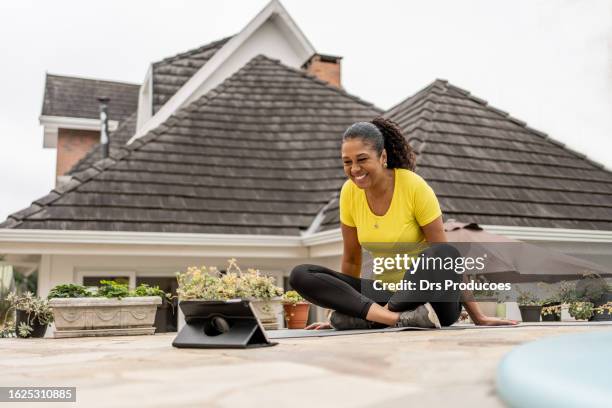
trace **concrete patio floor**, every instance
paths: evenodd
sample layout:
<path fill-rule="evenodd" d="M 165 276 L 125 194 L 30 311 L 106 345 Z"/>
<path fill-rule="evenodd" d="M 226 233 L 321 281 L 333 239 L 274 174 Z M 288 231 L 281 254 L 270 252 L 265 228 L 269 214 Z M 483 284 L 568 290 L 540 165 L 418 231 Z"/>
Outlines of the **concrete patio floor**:
<path fill-rule="evenodd" d="M 447 406 L 460 407 L 503 407 L 494 390 L 495 369 L 502 357 L 516 345 L 548 336 L 597 330 L 611 330 L 610 326 L 596 327 L 575 326 L 571 327 L 535 327 L 491 328 L 475 330 L 419 331 L 281 340 L 278 346 L 244 350 L 175 349 L 170 345 L 176 333 L 142 336 L 69 339 L 0 339 L 0 385 L 5 386 L 77 386 L 77 403 L 46 403 L 54 407 L 68 406 L 99 407 L 247 407 L 251 406 L 280 407 L 389 407 L 406 406 L 429 407 Z M 29 406 L 42 407 L 45 403 L 11 403 L 2 405 L 21 407 Z"/>

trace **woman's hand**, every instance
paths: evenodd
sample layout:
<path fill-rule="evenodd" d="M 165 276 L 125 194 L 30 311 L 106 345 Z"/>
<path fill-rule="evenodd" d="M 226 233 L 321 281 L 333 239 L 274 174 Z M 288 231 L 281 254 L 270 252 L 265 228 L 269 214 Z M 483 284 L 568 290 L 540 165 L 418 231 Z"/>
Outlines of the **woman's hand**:
<path fill-rule="evenodd" d="M 330 323 L 328 322 L 316 322 L 307 326 L 305 329 L 310 330 L 333 329 Z"/>
<path fill-rule="evenodd" d="M 473 321 L 476 325 L 485 326 L 497 326 L 510 325 L 514 325 L 518 324 L 518 321 L 507 319 L 501 319 L 501 318 L 485 316 L 484 315 Z"/>
<path fill-rule="evenodd" d="M 477 302 L 472 300 L 463 302 L 465 308 L 475 325 L 488 326 L 517 325 L 518 321 L 506 319 L 502 319 L 495 317 L 490 317 L 483 314 Z"/>

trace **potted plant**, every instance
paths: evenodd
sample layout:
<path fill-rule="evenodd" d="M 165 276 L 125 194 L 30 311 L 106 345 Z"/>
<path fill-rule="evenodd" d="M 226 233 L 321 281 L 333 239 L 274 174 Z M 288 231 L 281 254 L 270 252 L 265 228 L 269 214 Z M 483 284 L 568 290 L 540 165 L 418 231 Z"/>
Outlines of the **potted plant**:
<path fill-rule="evenodd" d="M 48 325 L 52 322 L 54 317 L 47 300 L 34 296 L 31 292 L 27 292 L 23 295 L 19 295 L 12 293 L 7 296 L 7 300 L 10 304 L 10 308 L 6 313 L 13 309 L 16 311 L 15 324 L 15 332 L 18 337 L 27 338 L 40 338 L 44 337 Z"/>
<path fill-rule="evenodd" d="M 216 267 L 189 267 L 186 272 L 177 274 L 178 287 L 177 291 L 180 301 L 208 301 L 238 299 L 245 299 L 250 300 L 256 315 L 261 322 L 265 329 L 279 329 L 279 323 L 282 319 L 282 298 L 283 290 L 275 285 L 273 278 L 262 274 L 257 269 L 249 269 L 244 273 L 237 264 L 236 259 L 232 258 L 228 262 L 228 268 L 224 273 L 220 273 Z"/>
<path fill-rule="evenodd" d="M 286 324 L 288 329 L 304 329 L 307 323 L 310 304 L 304 300 L 304 298 L 296 291 L 292 290 L 287 292 L 282 296 Z"/>
<path fill-rule="evenodd" d="M 103 280 L 99 289 L 94 292 L 81 285 L 69 284 L 58 285 L 49 292 L 49 304 L 53 308 L 56 330 L 53 334 L 55 338 L 98 336 L 127 335 L 154 334 L 155 328 L 153 324 L 157 307 L 162 301 L 159 296 L 140 296 L 134 291 L 130 291 L 127 285 L 112 281 Z"/>
<path fill-rule="evenodd" d="M 584 321 L 589 319 L 593 316 L 594 312 L 594 307 L 593 303 L 585 301 L 577 301 L 570 304 L 569 308 L 569 312 L 570 316 L 571 316 L 577 320 L 582 320 Z"/>
<path fill-rule="evenodd" d="M 542 307 L 541 314 L 542 321 L 561 321 L 561 302 L 557 293 L 556 293 L 543 301 Z"/>
<path fill-rule="evenodd" d="M 576 288 L 576 284 L 572 282 L 563 281 L 560 282 L 558 291 L 556 296 L 558 300 L 561 304 L 561 321 L 567 322 L 568 321 L 576 321 L 569 313 L 569 308 L 571 304 L 579 299 Z"/>
<path fill-rule="evenodd" d="M 561 321 L 561 302 L 545 302 L 542 307 L 541 311 L 541 315 L 542 321 Z"/>
<path fill-rule="evenodd" d="M 598 275 L 594 274 L 587 274 L 576 285 L 577 297 L 581 300 L 593 303 L 595 309 L 609 302 L 612 302 L 612 289 L 606 281 Z M 604 321 L 612 320 L 612 315 L 605 313 L 605 307 L 604 309 L 604 313 L 594 313 L 589 320 Z"/>
<path fill-rule="evenodd" d="M 160 286 L 153 286 L 153 287 L 143 283 L 139 285 L 134 289 L 133 294 L 136 296 L 159 296 L 163 302 L 157 307 L 154 323 L 156 333 L 166 333 L 169 321 L 173 314 L 174 309 L 173 298 L 171 294 L 165 292 L 158 287 Z"/>
<path fill-rule="evenodd" d="M 534 296 L 529 292 L 519 290 L 519 296 L 517 297 L 517 301 L 523 322 L 539 322 L 541 313 L 542 306 L 542 302 L 540 301 Z"/>
<path fill-rule="evenodd" d="M 612 320 L 612 301 L 610 302 L 606 302 L 605 304 L 595 307 L 594 312 L 594 316 L 590 319 L 597 321 L 602 321 Z"/>

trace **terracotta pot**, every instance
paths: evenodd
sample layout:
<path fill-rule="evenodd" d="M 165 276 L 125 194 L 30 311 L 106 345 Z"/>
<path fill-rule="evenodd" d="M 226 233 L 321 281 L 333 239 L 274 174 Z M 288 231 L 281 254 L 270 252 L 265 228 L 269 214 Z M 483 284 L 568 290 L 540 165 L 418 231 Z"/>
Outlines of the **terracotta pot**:
<path fill-rule="evenodd" d="M 287 303 L 283 304 L 285 315 L 285 319 L 288 329 L 304 329 L 306 326 L 308 318 L 310 304 L 306 302 L 300 302 L 295 304 Z"/>

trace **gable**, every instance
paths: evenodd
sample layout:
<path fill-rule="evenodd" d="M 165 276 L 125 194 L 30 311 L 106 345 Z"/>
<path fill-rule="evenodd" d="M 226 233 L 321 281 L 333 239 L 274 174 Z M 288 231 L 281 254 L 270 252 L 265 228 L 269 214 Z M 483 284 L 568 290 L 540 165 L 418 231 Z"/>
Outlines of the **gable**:
<path fill-rule="evenodd" d="M 138 129 L 132 140 L 139 138 L 165 121 L 175 112 L 204 95 L 242 67 L 249 61 L 260 54 L 279 61 L 288 67 L 299 68 L 315 53 L 314 48 L 288 14 L 282 5 L 276 0 L 272 0 L 261 12 L 238 33 L 230 39 L 186 82 L 165 103 L 154 115 L 141 125 L 139 120 Z"/>

